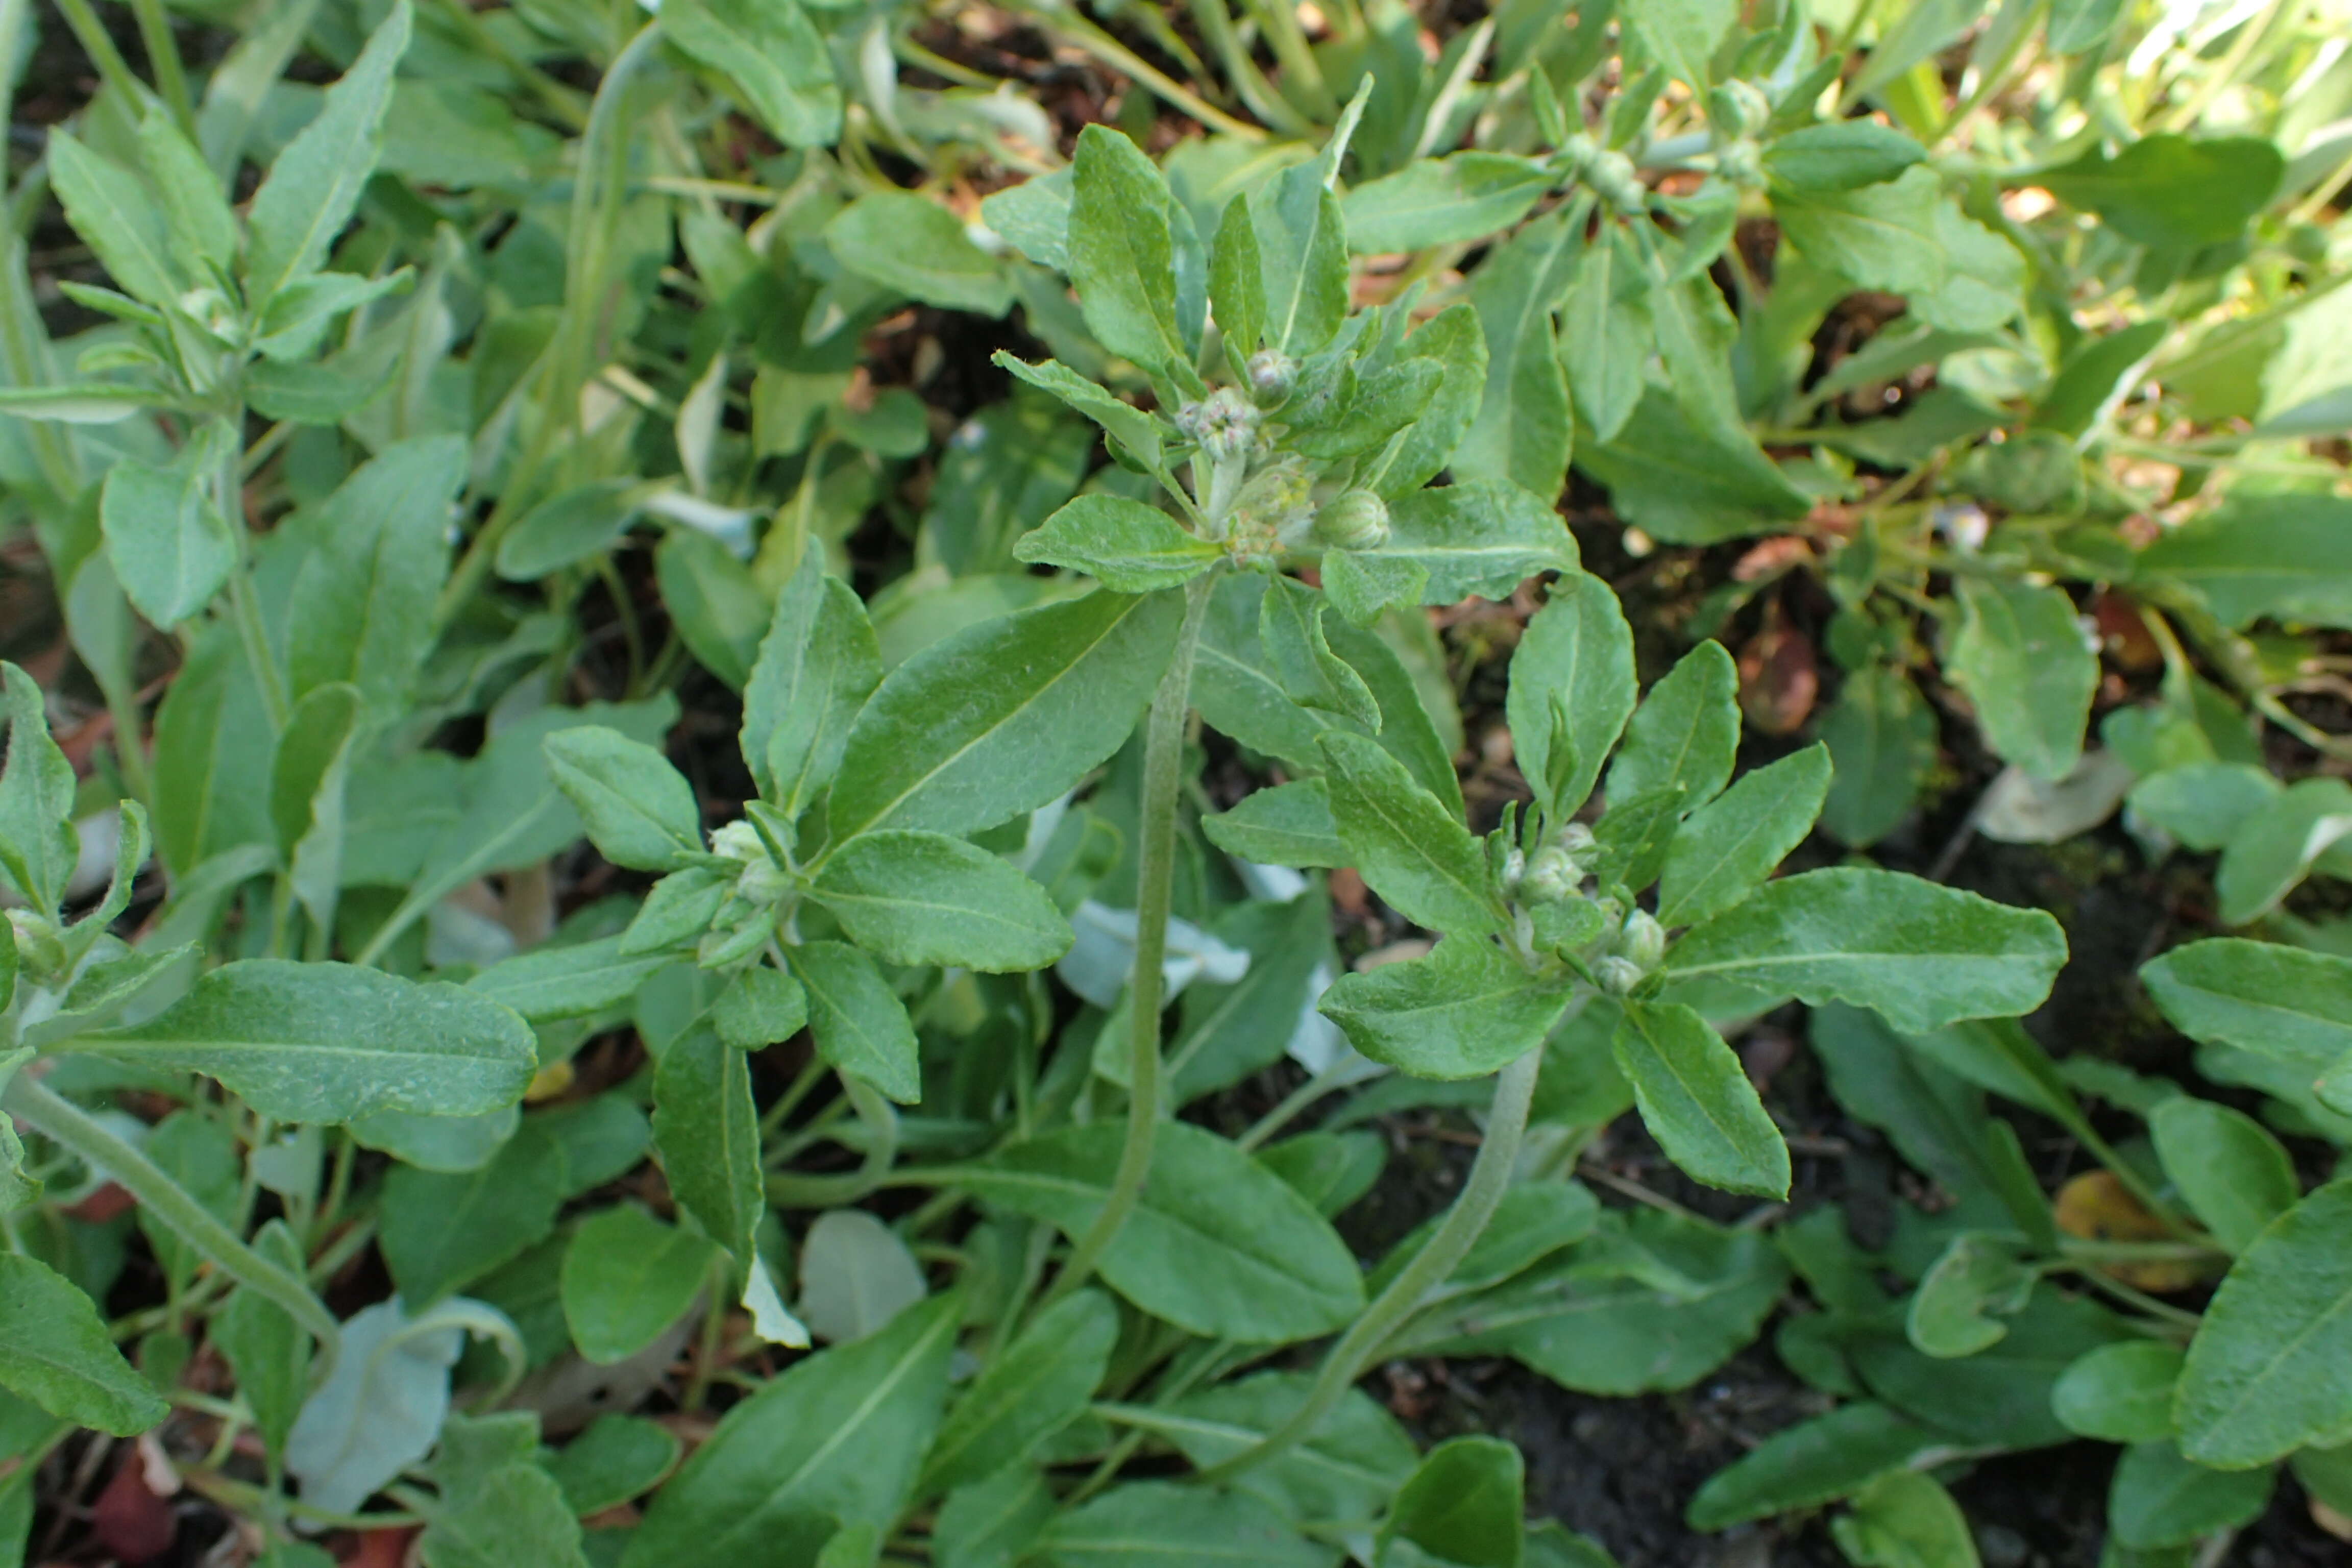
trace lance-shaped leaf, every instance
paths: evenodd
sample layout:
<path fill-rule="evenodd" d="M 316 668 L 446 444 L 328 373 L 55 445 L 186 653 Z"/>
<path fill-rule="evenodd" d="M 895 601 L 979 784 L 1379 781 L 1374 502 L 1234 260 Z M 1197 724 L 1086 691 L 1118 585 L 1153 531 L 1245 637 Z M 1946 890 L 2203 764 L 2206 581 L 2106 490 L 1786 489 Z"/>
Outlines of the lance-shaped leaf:
<path fill-rule="evenodd" d="M 1119 1315 L 1114 1301 L 1100 1290 L 1080 1291 L 1047 1309 L 988 1363 L 951 1408 L 924 1464 L 925 1488 L 948 1489 L 979 1481 L 1026 1458 L 1038 1444 L 1084 1413 L 1101 1379 L 1118 1337 Z"/>
<path fill-rule="evenodd" d="M 845 1525 L 887 1526 L 905 1503 L 925 1450 L 939 1425 L 964 1301 L 952 1292 L 915 1304 L 877 1334 L 807 1357 L 729 1411 L 710 1436 L 656 1497 L 621 1560 L 625 1568 L 700 1568 L 709 1563 L 814 1563 L 822 1545 Z"/>
<path fill-rule="evenodd" d="M 1270 578 L 1260 602 L 1260 642 L 1268 667 L 1291 700 L 1306 707 L 1348 716 L 1377 734 L 1381 723 L 1381 708 L 1360 674 L 1330 649 L 1323 616 L 1328 602 L 1312 588 L 1283 575 Z"/>
<path fill-rule="evenodd" d="M 1539 163 L 1521 157 L 1482 152 L 1463 152 L 1444 158 L 1417 160 L 1393 174 L 1350 189 L 1340 204 L 1350 248 L 1360 254 L 1410 251 L 1438 245 L 1486 239 L 1517 224 L 1554 182 Z"/>
<path fill-rule="evenodd" d="M 79 838 L 72 821 L 76 783 L 73 768 L 48 733 L 42 691 L 31 677 L 14 664 L 0 663 L 0 683 L 5 685 L 8 743 L 5 763 L 0 764 L 0 871 L 26 901 L 46 914 L 56 911 L 79 858 Z"/>
<path fill-rule="evenodd" d="M 603 1364 L 621 1363 L 643 1350 L 688 1311 L 708 1281 L 709 1264 L 717 1250 L 710 1239 L 666 1224 L 635 1205 L 625 1204 L 597 1212 L 580 1224 L 565 1250 L 561 1277 L 562 1306 L 573 1342 L 589 1361 Z"/>
<path fill-rule="evenodd" d="M 1956 1447 L 1954 1440 L 1882 1405 L 1864 1401 L 1845 1405 L 1831 1413 L 1781 1430 L 1712 1477 L 1694 1494 L 1685 1517 L 1694 1529 L 1714 1531 L 1776 1514 L 1816 1507 L 1854 1494 L 1878 1477 Z"/>
<path fill-rule="evenodd" d="M 1534 973 L 1514 957 L 1479 936 L 1450 936 L 1424 958 L 1386 963 L 1364 973 L 1346 974 L 1325 993 L 1318 1005 L 1364 1055 L 1419 1078 L 1467 1079 L 1485 1076 L 1539 1046 L 1568 1004 L 1573 986 L 1565 977 Z"/>
<path fill-rule="evenodd" d="M 247 209 L 251 243 L 245 274 L 247 305 L 259 310 L 276 294 L 318 268 L 354 208 L 381 153 L 383 119 L 390 101 L 394 71 L 409 43 L 413 13 L 407 0 L 398 0 L 346 75 L 328 90 L 317 116 L 280 153 Z"/>
<path fill-rule="evenodd" d="M 1145 594 L 1180 585 L 1209 568 L 1222 554 L 1217 545 L 1189 531 L 1159 509 L 1117 496 L 1092 493 L 1071 500 L 1015 543 L 1014 557 L 1025 563 L 1050 564 L 1084 572 L 1117 593 Z"/>
<path fill-rule="evenodd" d="M 752 1101 L 747 1056 L 724 1046 L 712 1029 L 693 1026 L 668 1046 L 655 1071 L 652 1129 L 671 1193 L 705 1230 L 747 1268 L 753 1266 L 753 1232 L 765 1210 L 757 1110 Z"/>
<path fill-rule="evenodd" d="M 182 286 L 171 258 L 168 229 L 164 212 L 138 174 L 85 146 L 61 128 L 51 131 L 46 142 L 51 184 L 76 233 L 87 243 L 119 287 L 143 302 L 159 305 L 177 300 Z"/>
<path fill-rule="evenodd" d="M 1570 571 L 1578 565 L 1577 547 L 1560 515 L 1540 496 L 1508 481 L 1482 480 L 1413 492 L 1391 506 L 1390 539 L 1370 559 L 1403 567 L 1417 567 L 1425 575 L 1419 597 L 1423 604 L 1450 605 L 1471 595 L 1503 600 L 1527 577 L 1546 570 Z"/>
<path fill-rule="evenodd" d="M 2187 943 L 2148 963 L 2138 972 L 2150 997 L 2175 1026 L 2197 1040 L 2231 1045 L 2322 1073 L 2352 1053 L 2352 960 L 2288 945 L 2224 938 Z"/>
<path fill-rule="evenodd" d="M 877 643 L 862 604 L 852 587 L 825 572 L 823 546 L 812 540 L 796 572 L 777 597 L 773 614 L 744 690 L 744 717 L 740 736 L 742 753 L 765 798 L 788 817 L 796 816 L 835 776 L 853 723 L 883 676 Z"/>
<path fill-rule="evenodd" d="M 859 836 L 830 856 L 811 890 L 859 945 L 894 963 L 953 965 L 995 973 L 1039 968 L 1060 957 L 1074 941 L 1071 928 L 1043 889 L 1001 858 L 967 842 L 934 833 L 884 831 Z"/>
<path fill-rule="evenodd" d="M 1306 1199 L 1231 1142 L 1185 1122 L 1162 1125 L 1139 1204 L 1100 1260 L 1105 1282 L 1145 1310 L 1199 1334 L 1265 1344 L 1309 1337 L 1342 1326 L 1362 1309 L 1360 1270 L 1346 1247 Z M 1042 1219 L 1072 1236 L 1086 1234 L 1109 1195 L 1124 1134 L 1117 1123 L 1066 1129 L 1011 1146 L 982 1164 L 954 1167 L 956 1183 L 997 1208 Z"/>
<path fill-rule="evenodd" d="M 1334 821 L 1363 879 L 1392 907 L 1421 925 L 1449 934 L 1475 935 L 1502 931 L 1506 921 L 1493 888 L 1484 851 L 1455 816 L 1414 781 L 1402 765 L 1370 739 L 1332 730 L 1318 739 L 1329 772 L 1326 785 Z"/>
<path fill-rule="evenodd" d="M 168 1414 L 168 1407 L 151 1384 L 121 1358 L 88 1294 L 48 1267 L 19 1252 L 0 1253 L 0 1384 L 54 1415 L 118 1436 L 130 1436 L 152 1426 Z"/>
<path fill-rule="evenodd" d="M 1383 1548 L 1406 1542 L 1426 1555 L 1424 1560 L 1472 1568 L 1517 1568 L 1523 1559 L 1525 1461 L 1516 1445 L 1487 1436 L 1453 1438 L 1433 1447 L 1399 1489 L 1378 1537 Z"/>
<path fill-rule="evenodd" d="M 1052 1520 L 1036 1537 L 1032 1553 L 1020 1560 L 1045 1568 L 1106 1568 L 1118 1563 L 1173 1562 L 1214 1563 L 1224 1568 L 1329 1568 L 1333 1552 L 1300 1534 L 1295 1525 L 1271 1505 L 1246 1494 L 1144 1480 L 1119 1486 Z"/>
<path fill-rule="evenodd" d="M 567 946 L 548 948 L 503 960 L 472 977 L 466 986 L 535 1022 L 589 1016 L 627 1002 L 650 975 L 671 962 L 669 955 L 624 956 L 619 951 L 623 939 L 618 934 Z"/>
<path fill-rule="evenodd" d="M 1904 875 L 1867 869 L 1833 868 L 1782 879 L 1685 934 L 1669 952 L 1664 973 L 1669 980 L 1711 979 L 1812 1003 L 1838 1000 L 1874 1009 L 1901 1031 L 1924 1032 L 1968 1018 L 2022 1015 L 2041 1005 L 2066 955 L 2065 942 L 2057 923 L 2044 911 L 2016 909 Z"/>
<path fill-rule="evenodd" d="M 2352 1219 L 2352 1181 L 2337 1181 L 2316 1191 L 2259 1235 L 2225 1278 L 2192 1341 L 2174 1407 L 2183 1453 L 2199 1464 L 2231 1469 L 2264 1464 L 2305 1447 L 2332 1447 L 2352 1437 L 2352 1252 L 2342 1242 Z"/>
<path fill-rule="evenodd" d="M 919 1100 L 921 1089 L 917 1039 L 904 1005 L 871 960 L 855 948 L 836 942 L 804 942 L 786 949 L 793 975 L 805 992 L 810 1026 L 820 1055 L 839 1070 L 856 1076 L 904 1105 Z"/>
<path fill-rule="evenodd" d="M 1230 810 L 1202 818 L 1202 831 L 1212 843 L 1242 859 L 1257 863 L 1299 867 L 1338 867 L 1350 863 L 1332 817 L 1324 783 L 1319 779 L 1299 781 L 1254 791 Z"/>
<path fill-rule="evenodd" d="M 2190 1210 L 2223 1247 L 2241 1253 L 2273 1221 L 2294 1205 L 2300 1190 L 2290 1157 L 2275 1138 L 2251 1116 L 2212 1101 L 2184 1094 L 2168 1097 L 2147 1119 L 2161 1165 Z"/>
<path fill-rule="evenodd" d="M 550 734 L 542 743 L 552 779 L 580 814 L 591 839 L 614 864 L 644 870 L 667 872 L 702 850 L 700 816 L 692 787 L 660 752 L 604 726 L 582 725 Z"/>
<path fill-rule="evenodd" d="M 1552 584 L 1545 605 L 1531 617 L 1512 657 L 1506 710 L 1520 772 L 1562 818 L 1581 805 L 1635 706 L 1636 688 L 1632 633 L 1611 590 L 1598 579 L 1578 570 L 1564 574 Z"/>
<path fill-rule="evenodd" d="M 660 18 L 664 35 L 696 61 L 720 74 L 735 96 L 779 141 L 794 147 L 828 147 L 839 138 L 843 102 L 825 41 L 796 0 L 687 0 Z"/>
<path fill-rule="evenodd" d="M 2098 682 L 2098 659 L 2081 630 L 2072 600 L 2058 588 L 2001 579 L 1969 578 L 1957 585 L 1965 617 L 1951 647 L 1950 672 L 1972 700 L 1988 745 L 2033 777 L 2053 781 L 2066 776 L 2078 763 L 2091 702 Z"/>
<path fill-rule="evenodd" d="M 2112 1442 L 2129 1443 L 2162 1440 L 2173 1436 L 2172 1405 L 2175 1390 L 2185 1359 L 2179 1347 L 2158 1342 L 2137 1341 L 2110 1344 L 2088 1352 L 2068 1367 L 2053 1389 L 2053 1409 L 2062 1422 L 2077 1434 Z"/>
<path fill-rule="evenodd" d="M 1710 800 L 1730 777 L 1738 740 L 1738 675 L 1734 662 L 1720 643 L 1710 640 L 1696 646 L 1650 689 L 1626 726 L 1625 740 L 1609 771 L 1605 793 L 1612 804 L 1678 784 L 1685 787 L 1685 811 Z"/>
<path fill-rule="evenodd" d="M 1245 199 L 1264 280 L 1264 342 L 1297 359 L 1311 354 L 1328 342 L 1348 314 L 1348 252 L 1339 204 L 1326 184 L 1324 159 L 1296 163 L 1261 184 Z"/>
<path fill-rule="evenodd" d="M 1746 775 L 1724 794 L 1697 811 L 1681 826 L 1670 849 L 1660 889 L 1657 916 L 1668 927 L 1695 923 L 1733 907 L 1766 880 L 1774 868 L 1806 837 L 1821 810 L 1832 773 L 1826 748 L 1819 744 Z"/>
<path fill-rule="evenodd" d="M 850 733 L 828 812 L 835 841 L 883 827 L 966 833 L 992 826 L 1061 796 L 1124 743 L 1172 654 L 1182 610 L 1176 595 L 1129 596 L 1101 590 L 1079 599 L 1048 605 L 988 622 L 933 644 L 895 668 L 875 692 Z"/>
<path fill-rule="evenodd" d="M 1626 1002 L 1612 1046 L 1617 1065 L 1634 1091 L 1643 1121 L 1675 1163 L 1695 1178 L 1718 1188 L 1766 1196 L 1785 1197 L 1791 1175 L 1788 1148 L 1734 1053 L 1699 1013 L 1685 1005 Z"/>
<path fill-rule="evenodd" d="M 124 594 L 142 615 L 159 628 L 169 630 L 209 605 L 236 563 L 239 542 L 214 500 L 223 456 L 234 447 L 234 437 L 224 423 L 208 423 L 166 464 L 151 465 L 125 458 L 108 472 L 99 510 L 109 554 Z"/>
<path fill-rule="evenodd" d="M 535 1040 L 529 1027 L 512 1012 L 478 994 L 444 984 L 420 984 L 346 963 L 249 960 L 230 963 L 203 975 L 185 997 L 152 1019 L 126 1029 L 79 1037 L 64 1047 L 132 1064 L 194 1071 L 216 1079 L 267 1117 L 292 1122 L 341 1122 L 386 1110 L 444 1117 L 482 1114 L 516 1102 L 536 1068 Z"/>
<path fill-rule="evenodd" d="M 1177 329 L 1170 193 L 1159 171 L 1133 142 L 1108 127 L 1096 125 L 1081 132 L 1074 161 L 1075 179 L 1067 239 L 1069 268 L 1088 328 L 1106 349 L 1156 374 L 1168 363 L 1191 359 Z"/>

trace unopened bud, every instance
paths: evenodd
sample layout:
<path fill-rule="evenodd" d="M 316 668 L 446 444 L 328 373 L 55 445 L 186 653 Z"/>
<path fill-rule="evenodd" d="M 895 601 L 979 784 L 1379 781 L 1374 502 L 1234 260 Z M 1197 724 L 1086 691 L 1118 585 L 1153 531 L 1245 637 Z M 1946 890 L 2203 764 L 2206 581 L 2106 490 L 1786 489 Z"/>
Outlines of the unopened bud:
<path fill-rule="evenodd" d="M 1632 160 L 1620 151 L 1607 150 L 1596 153 L 1584 167 L 1585 179 L 1599 196 L 1622 216 L 1637 216 L 1646 210 L 1648 194 Z"/>
<path fill-rule="evenodd" d="M 1581 868 L 1572 855 L 1555 841 L 1541 847 L 1528 861 L 1527 872 L 1520 883 L 1521 895 L 1531 902 L 1554 902 L 1566 899 L 1577 890 L 1581 881 Z"/>
<path fill-rule="evenodd" d="M 1617 954 L 1640 966 L 1645 973 L 1663 959 L 1665 947 L 1665 932 L 1659 921 L 1649 912 L 1637 909 L 1627 914 L 1621 929 L 1616 945 Z"/>
<path fill-rule="evenodd" d="M 1296 385 L 1298 365 L 1293 357 L 1276 350 L 1261 350 L 1248 358 L 1246 374 L 1254 398 L 1262 407 L 1277 405 L 1288 397 Z"/>
<path fill-rule="evenodd" d="M 1646 977 L 1647 971 L 1631 960 L 1618 955 L 1599 959 L 1593 965 L 1594 975 L 1606 994 L 1613 997 L 1622 997 L 1627 994 Z"/>
<path fill-rule="evenodd" d="M 1373 549 L 1385 542 L 1389 535 L 1389 510 L 1385 502 L 1373 491 L 1359 489 L 1347 490 L 1316 513 L 1315 533 L 1322 542 L 1332 547 L 1360 550 Z"/>
<path fill-rule="evenodd" d="M 1753 138 L 1761 134 L 1769 125 L 1773 111 L 1771 100 L 1753 81 L 1735 79 L 1725 84 L 1718 90 L 1731 123 L 1723 127 L 1727 132 L 1735 131 L 1743 138 Z"/>
<path fill-rule="evenodd" d="M 1730 142 L 1721 149 L 1717 157 L 1717 173 L 1731 184 L 1748 188 L 1759 187 L 1765 182 L 1759 149 L 1754 142 L 1744 138 Z"/>
<path fill-rule="evenodd" d="M 748 819 L 728 823 L 714 832 L 711 840 L 712 853 L 739 862 L 744 867 L 736 885 L 735 895 L 754 905 L 772 905 L 781 900 L 793 886 L 792 875 L 776 863 L 757 829 Z"/>
<path fill-rule="evenodd" d="M 1255 405 L 1236 388 L 1219 388 L 1202 400 L 1183 405 L 1175 419 L 1179 428 L 1195 440 L 1213 461 L 1226 461 L 1246 457 L 1255 444 L 1260 416 Z"/>

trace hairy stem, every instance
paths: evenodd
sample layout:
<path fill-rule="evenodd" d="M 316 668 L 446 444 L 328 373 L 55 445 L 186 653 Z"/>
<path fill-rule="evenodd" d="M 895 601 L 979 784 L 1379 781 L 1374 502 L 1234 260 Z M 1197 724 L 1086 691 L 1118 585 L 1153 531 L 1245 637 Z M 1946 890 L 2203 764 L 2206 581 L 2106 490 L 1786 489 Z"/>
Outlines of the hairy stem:
<path fill-rule="evenodd" d="M 1201 1472 L 1202 1481 L 1220 1482 L 1283 1454 L 1311 1436 L 1364 1371 L 1367 1363 L 1399 1325 L 1453 1273 L 1483 1232 L 1509 1185 L 1517 1157 L 1542 1058 L 1540 1049 L 1528 1052 L 1499 1072 L 1485 1137 L 1462 1194 L 1414 1258 L 1329 1352 L 1305 1402 L 1285 1423 L 1254 1447 Z"/>
<path fill-rule="evenodd" d="M 302 1279 L 257 1254 L 137 1149 L 37 1080 L 19 1073 L 0 1096 L 0 1107 L 122 1185 L 146 1211 L 212 1260 L 221 1270 L 284 1309 L 331 1354 L 340 1339 L 338 1324 Z"/>
<path fill-rule="evenodd" d="M 1171 913 L 1178 801 L 1192 679 L 1202 626 L 1217 576 L 1212 572 L 1187 584 L 1185 610 L 1173 657 L 1155 693 L 1148 722 L 1138 885 L 1136 954 L 1129 982 L 1129 1101 L 1127 1134 L 1110 1194 L 1040 1303 L 1041 1310 L 1086 1281 L 1131 1215 L 1148 1175 L 1161 1111 L 1161 1016 L 1167 925 Z"/>

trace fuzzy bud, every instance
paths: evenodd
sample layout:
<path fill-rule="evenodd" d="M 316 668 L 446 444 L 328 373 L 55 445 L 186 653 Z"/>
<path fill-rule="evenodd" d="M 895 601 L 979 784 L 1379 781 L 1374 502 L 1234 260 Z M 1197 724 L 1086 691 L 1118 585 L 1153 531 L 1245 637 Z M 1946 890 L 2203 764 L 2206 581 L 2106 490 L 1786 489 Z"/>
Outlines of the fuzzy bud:
<path fill-rule="evenodd" d="M 1315 532 L 1320 542 L 1330 547 L 1359 550 L 1375 549 L 1389 538 L 1389 510 L 1385 502 L 1372 490 L 1355 489 L 1344 492 L 1316 513 Z"/>
<path fill-rule="evenodd" d="M 1581 881 L 1581 869 L 1572 854 L 1556 841 L 1541 847 L 1528 860 L 1527 870 L 1519 884 L 1520 894 L 1528 901 L 1542 903 L 1560 901 L 1576 892 Z"/>
<path fill-rule="evenodd" d="M 1252 354 L 1247 361 L 1246 374 L 1253 396 L 1261 407 L 1278 405 L 1289 396 L 1296 385 L 1298 365 L 1294 357 L 1270 348 Z"/>
<path fill-rule="evenodd" d="M 1513 845 L 1505 851 L 1499 879 L 1505 893 L 1515 891 L 1520 885 L 1528 871 L 1528 859 L 1525 852 Z"/>
<path fill-rule="evenodd" d="M 1755 142 L 1744 138 L 1727 143 L 1717 155 L 1717 173 L 1727 181 L 1746 188 L 1759 188 L 1765 181 L 1759 149 Z"/>
<path fill-rule="evenodd" d="M 1212 461 L 1224 462 L 1245 458 L 1255 445 L 1261 416 L 1253 403 L 1236 388 L 1220 388 L 1200 401 L 1185 404 L 1180 410 L 1175 420 L 1180 429 L 1198 442 Z"/>
<path fill-rule="evenodd" d="M 1765 92 L 1752 81 L 1735 79 L 1722 85 L 1718 92 L 1729 123 L 1723 129 L 1735 132 L 1743 138 L 1752 138 L 1759 135 L 1769 126 L 1773 112 L 1771 101 Z"/>
<path fill-rule="evenodd" d="M 777 904 L 793 887 L 791 874 L 774 861 L 754 825 L 744 819 L 724 825 L 713 833 L 711 842 L 712 853 L 739 862 L 744 867 L 736 885 L 735 895 L 752 904 L 765 906 Z"/>
<path fill-rule="evenodd" d="M 1622 216 L 1637 216 L 1646 211 L 1648 194 L 1632 160 L 1620 151 L 1605 150 L 1595 153 L 1583 169 L 1585 179 L 1597 195 Z"/>
<path fill-rule="evenodd" d="M 1647 973 L 1642 966 L 1631 960 L 1621 956 L 1609 956 L 1599 960 L 1592 965 L 1595 977 L 1608 995 L 1621 998 L 1626 995 L 1645 978 Z"/>
<path fill-rule="evenodd" d="M 1655 967 L 1664 957 L 1665 946 L 1665 932 L 1659 921 L 1649 912 L 1637 909 L 1627 914 L 1621 928 L 1615 946 L 1617 954 L 1640 966 L 1645 973 Z"/>

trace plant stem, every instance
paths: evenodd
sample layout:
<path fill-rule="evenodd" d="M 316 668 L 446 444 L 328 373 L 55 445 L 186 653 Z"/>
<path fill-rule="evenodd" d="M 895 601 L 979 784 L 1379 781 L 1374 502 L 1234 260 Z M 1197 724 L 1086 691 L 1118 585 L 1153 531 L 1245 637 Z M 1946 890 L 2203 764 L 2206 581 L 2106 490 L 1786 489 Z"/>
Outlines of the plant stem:
<path fill-rule="evenodd" d="M 57 0 L 58 7 L 105 84 L 120 96 L 126 109 L 134 109 L 141 101 L 142 88 L 87 0 Z"/>
<path fill-rule="evenodd" d="M 256 1253 L 144 1154 L 37 1079 L 17 1074 L 0 1097 L 0 1109 L 16 1116 L 90 1166 L 102 1171 L 132 1194 L 141 1207 L 212 1260 L 222 1270 L 286 1310 L 331 1354 L 339 1340 L 339 1325 L 301 1279 Z"/>
<path fill-rule="evenodd" d="M 197 134 L 196 121 L 186 77 L 169 21 L 159 0 L 130 0 L 160 97 L 182 132 L 194 141 Z"/>
<path fill-rule="evenodd" d="M 1192 679 L 1203 619 L 1219 574 L 1210 572 L 1186 584 L 1184 615 L 1171 661 L 1156 691 L 1148 722 L 1145 775 L 1139 828 L 1136 952 L 1129 982 L 1129 1104 L 1127 1134 L 1110 1194 L 1039 1304 L 1042 1310 L 1087 1280 L 1133 1212 L 1148 1175 L 1161 1111 L 1161 1025 L 1166 935 L 1171 903 L 1176 826 Z"/>
<path fill-rule="evenodd" d="M 1542 1059 L 1541 1050 L 1531 1050 L 1500 1069 L 1486 1133 L 1463 1193 L 1420 1251 L 1339 1340 L 1326 1359 L 1308 1396 L 1290 1418 L 1255 1446 L 1201 1472 L 1200 1480 L 1220 1483 L 1286 1452 L 1311 1436 L 1356 1381 L 1391 1332 L 1420 1306 L 1424 1297 L 1452 1275 L 1484 1230 L 1511 1182 Z"/>

